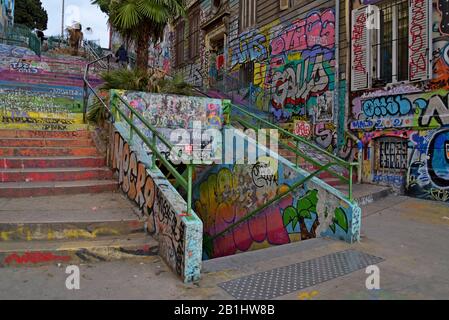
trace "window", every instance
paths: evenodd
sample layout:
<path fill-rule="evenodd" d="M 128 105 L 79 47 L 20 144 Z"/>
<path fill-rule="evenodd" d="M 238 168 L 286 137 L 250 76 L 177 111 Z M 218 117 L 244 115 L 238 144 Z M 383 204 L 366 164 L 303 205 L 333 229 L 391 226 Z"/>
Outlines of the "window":
<path fill-rule="evenodd" d="M 255 25 L 256 23 L 256 0 L 240 0 L 240 31 L 244 31 L 249 28 Z"/>
<path fill-rule="evenodd" d="M 400 81 L 408 80 L 408 17 L 408 1 L 401 0 L 394 2 L 388 2 L 377 5 L 379 9 L 380 28 L 374 32 L 376 32 L 375 40 L 373 46 L 374 64 L 373 62 L 375 79 L 374 84 L 378 83 L 382 85 L 389 83 L 394 83 Z"/>
<path fill-rule="evenodd" d="M 200 33 L 200 16 L 199 7 L 197 7 L 191 11 L 189 15 L 189 59 L 194 59 L 198 57 L 199 55 L 199 51 L 200 43 L 199 39 Z"/>
<path fill-rule="evenodd" d="M 254 63 L 253 61 L 249 61 L 249 62 L 244 63 L 239 70 L 239 73 L 240 83 L 246 86 L 253 82 L 254 80 Z"/>
<path fill-rule="evenodd" d="M 378 86 L 405 81 L 422 81 L 430 79 L 432 75 L 431 59 L 432 47 L 431 27 L 432 15 L 431 2 L 422 0 L 392 0 L 379 2 L 374 5 L 362 6 L 352 11 L 351 36 L 351 91 L 364 90 Z"/>
<path fill-rule="evenodd" d="M 184 61 L 184 21 L 179 21 L 177 25 L 176 24 L 175 47 L 175 64 L 176 66 L 180 66 Z"/>

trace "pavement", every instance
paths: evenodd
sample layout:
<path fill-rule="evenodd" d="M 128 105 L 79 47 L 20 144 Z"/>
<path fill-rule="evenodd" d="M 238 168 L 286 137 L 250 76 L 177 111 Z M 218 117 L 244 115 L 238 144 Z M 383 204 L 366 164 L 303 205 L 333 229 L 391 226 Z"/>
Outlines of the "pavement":
<path fill-rule="evenodd" d="M 196 284 L 184 284 L 175 276 L 158 256 L 143 257 L 143 259 L 106 262 L 79 265 L 81 278 L 79 290 L 68 290 L 65 285 L 67 276 L 65 266 L 57 264 L 30 268 L 0 268 L 0 299 L 201 299 L 234 299 L 217 285 L 222 282 L 324 256 L 333 253 L 349 249 L 353 249 L 385 259 L 377 265 L 380 271 L 380 290 L 367 290 L 365 284 L 368 274 L 362 269 L 316 285 L 275 298 L 278 299 L 298 300 L 331 299 L 387 299 L 449 299 L 449 204 L 392 195 L 363 207 L 362 230 L 361 242 L 352 245 L 338 241 L 320 238 L 292 244 L 239 254 L 234 256 L 205 261 L 203 265 L 202 279 Z"/>

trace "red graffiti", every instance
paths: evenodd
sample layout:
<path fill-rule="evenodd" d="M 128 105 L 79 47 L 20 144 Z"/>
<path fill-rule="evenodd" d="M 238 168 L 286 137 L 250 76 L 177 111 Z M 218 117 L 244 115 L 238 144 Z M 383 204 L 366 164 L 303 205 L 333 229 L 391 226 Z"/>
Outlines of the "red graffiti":
<path fill-rule="evenodd" d="M 411 4 L 412 6 L 411 22 L 409 31 L 410 37 L 410 43 L 409 47 L 410 51 L 410 60 L 409 65 L 410 79 L 413 80 L 418 76 L 419 78 L 419 73 L 426 72 L 427 70 L 427 64 L 426 55 L 427 47 L 425 33 L 426 35 L 427 30 L 425 30 L 426 24 L 425 4 L 424 0 L 412 0 Z"/>
<path fill-rule="evenodd" d="M 8 255 L 4 260 L 4 264 L 10 264 L 14 262 L 17 264 L 35 264 L 49 262 L 67 262 L 71 260 L 71 256 L 61 256 L 55 255 L 50 252 L 27 252 L 21 256 L 15 253 Z"/>
<path fill-rule="evenodd" d="M 300 51 L 312 48 L 317 45 L 331 49 L 334 49 L 335 39 L 335 16 L 333 10 L 329 9 L 321 13 L 315 12 L 307 17 L 308 18 L 294 21 L 291 27 L 290 27 L 279 36 L 275 38 L 271 41 L 272 55 L 277 55 L 291 51 Z"/>
<path fill-rule="evenodd" d="M 295 121 L 294 126 L 294 134 L 303 137 L 308 137 L 311 135 L 312 131 L 311 125 L 308 122 L 299 120 L 301 121 Z"/>
<path fill-rule="evenodd" d="M 366 55 L 366 50 L 360 42 L 363 40 L 366 26 L 366 22 L 367 18 L 366 13 L 362 13 L 357 17 L 356 22 L 353 27 L 352 34 L 352 41 L 353 61 L 353 65 L 355 70 L 366 74 L 366 68 L 364 63 L 365 53 Z"/>

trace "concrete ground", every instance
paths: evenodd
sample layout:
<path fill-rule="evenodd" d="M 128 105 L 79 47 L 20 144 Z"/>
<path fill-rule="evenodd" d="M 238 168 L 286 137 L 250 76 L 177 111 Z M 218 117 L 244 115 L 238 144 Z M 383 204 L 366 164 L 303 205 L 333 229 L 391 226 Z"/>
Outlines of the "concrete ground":
<path fill-rule="evenodd" d="M 199 283 L 186 285 L 176 278 L 159 257 L 148 257 L 140 260 L 108 262 L 80 265 L 81 279 L 81 290 L 68 291 L 65 286 L 66 275 L 64 267 L 56 265 L 32 268 L 8 268 L 0 269 L 0 299 L 233 299 L 226 292 L 217 286 L 218 283 L 254 273 L 292 264 L 351 248 L 384 258 L 378 265 L 380 269 L 380 290 L 368 291 L 365 287 L 365 282 L 368 275 L 362 270 L 277 298 L 284 299 L 449 299 L 449 205 L 399 196 L 391 196 L 364 207 L 362 223 L 362 242 L 353 245 L 326 239 L 317 239 L 246 253 L 205 262 L 203 268 L 203 278 Z"/>

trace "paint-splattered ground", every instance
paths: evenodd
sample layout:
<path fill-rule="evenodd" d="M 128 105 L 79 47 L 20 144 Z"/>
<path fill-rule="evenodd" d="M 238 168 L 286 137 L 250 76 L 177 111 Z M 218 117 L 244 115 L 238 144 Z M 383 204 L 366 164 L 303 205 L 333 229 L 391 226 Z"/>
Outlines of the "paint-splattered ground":
<path fill-rule="evenodd" d="M 81 289 L 77 291 L 68 291 L 65 286 L 66 275 L 65 268 L 56 265 L 34 268 L 12 268 L 0 269 L 0 299 L 197 299 L 232 299 L 229 295 L 216 285 L 221 282 L 262 271 L 292 264 L 351 248 L 384 258 L 386 260 L 378 264 L 380 271 L 380 290 L 368 291 L 365 287 L 365 282 L 368 275 L 362 270 L 277 298 L 287 299 L 449 299 L 449 276 L 447 269 L 449 262 L 449 205 L 403 197 L 392 196 L 365 207 L 361 243 L 351 246 L 341 242 L 319 239 L 238 255 L 204 263 L 203 279 L 198 284 L 184 285 L 175 277 L 158 257 L 150 257 L 139 260 L 106 262 L 80 266 L 81 276 Z"/>

